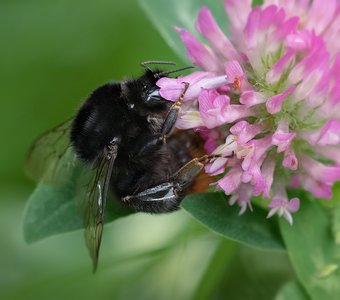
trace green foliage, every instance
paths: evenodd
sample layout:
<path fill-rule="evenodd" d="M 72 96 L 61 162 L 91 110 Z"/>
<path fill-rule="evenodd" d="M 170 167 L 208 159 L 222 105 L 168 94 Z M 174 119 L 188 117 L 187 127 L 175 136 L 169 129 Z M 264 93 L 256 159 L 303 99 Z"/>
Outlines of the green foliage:
<path fill-rule="evenodd" d="M 39 184 L 28 200 L 24 217 L 23 225 L 25 240 L 28 242 L 33 242 L 51 236 L 72 231 L 83 228 L 82 214 L 80 208 L 76 206 L 77 200 L 77 196 L 75 186 L 76 184 L 74 180 L 69 180 L 67 185 L 60 187 L 51 185 L 44 183 Z M 129 210 L 123 207 L 116 201 L 110 198 L 107 202 L 106 215 L 105 214 L 106 222 L 110 222 L 127 215 L 131 213 Z"/>
<path fill-rule="evenodd" d="M 198 300 L 210 299 L 215 292 L 219 285 L 226 272 L 226 268 L 231 265 L 232 259 L 234 259 L 237 248 L 235 244 L 229 241 L 223 240 L 218 244 L 212 256 L 208 266 L 199 282 L 198 286 L 194 294 L 193 299 Z"/>
<path fill-rule="evenodd" d="M 66 189 L 62 189 L 42 183 L 37 186 L 37 187 L 28 200 L 23 223 L 24 235 L 26 242 L 33 242 L 55 234 L 68 232 L 74 230 L 79 229 L 83 227 L 81 218 L 77 211 L 74 200 L 72 201 L 73 197 L 73 193 L 72 193 Z"/>
<path fill-rule="evenodd" d="M 262 249 L 273 250 L 279 250 L 284 251 L 285 247 L 283 244 L 277 225 L 276 219 L 272 219 L 266 220 L 266 211 L 259 207 L 255 207 L 253 212 L 248 211 L 243 215 L 239 217 L 239 207 L 236 206 L 230 207 L 227 203 L 228 198 L 221 193 L 217 192 L 195 194 L 188 196 L 183 202 L 181 206 L 195 218 L 210 229 L 226 238 L 251 246 Z"/>
<path fill-rule="evenodd" d="M 263 0 L 253 0 L 252 5 L 254 6 L 263 4 Z"/>
<path fill-rule="evenodd" d="M 336 243 L 336 244 L 340 244 L 340 205 L 338 205 L 334 207 L 333 206 L 331 214 L 332 220 L 332 231 L 334 239 Z"/>
<path fill-rule="evenodd" d="M 265 222 L 266 212 L 261 208 L 256 207 L 253 213 L 248 212 L 242 217 L 238 216 L 239 208 L 227 206 L 227 198 L 220 193 L 212 193 L 193 194 L 187 197 L 183 202 L 182 207 L 194 217 L 210 229 L 226 238 L 248 245 L 258 248 L 272 250 L 285 250 L 281 237 L 277 228 L 276 219 L 271 219 Z M 49 185 L 45 183 L 40 183 L 29 199 L 24 217 L 24 229 L 25 239 L 29 242 L 33 242 L 52 235 L 59 234 L 79 229 L 83 227 L 80 213 L 76 206 L 76 200 L 77 196 L 75 186 L 75 181 L 72 177 L 65 186 L 57 187 Z M 106 222 L 111 222 L 123 216 L 130 214 L 131 212 L 123 207 L 115 200 L 109 199 L 106 211 Z"/>
<path fill-rule="evenodd" d="M 275 300 L 310 300 L 310 298 L 303 289 L 298 282 L 289 282 L 281 288 L 278 294 L 276 295 Z"/>
<path fill-rule="evenodd" d="M 329 212 L 318 203 L 312 200 L 308 201 L 308 197 L 305 196 L 302 200 L 301 207 L 294 219 L 294 225 L 290 226 L 285 220 L 280 220 L 280 228 L 292 263 L 300 282 L 304 287 L 312 299 L 339 299 L 340 291 L 340 273 L 338 269 L 340 262 L 340 246 L 336 244 L 331 231 L 331 217 Z"/>

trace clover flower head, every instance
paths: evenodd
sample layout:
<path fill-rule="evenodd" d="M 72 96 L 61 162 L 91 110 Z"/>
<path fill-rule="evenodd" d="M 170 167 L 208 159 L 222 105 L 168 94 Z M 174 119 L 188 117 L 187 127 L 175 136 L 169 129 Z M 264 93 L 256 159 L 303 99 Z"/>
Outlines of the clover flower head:
<path fill-rule="evenodd" d="M 261 196 L 270 199 L 268 217 L 277 214 L 284 217 L 292 224 L 292 214 L 299 209 L 299 199 L 294 198 L 289 201 L 285 190 L 290 187 L 301 187 L 319 198 L 328 199 L 332 197 L 332 186 L 340 177 L 340 69 L 340 21 L 337 17 L 340 12 L 340 3 L 335 0 L 300 1 L 296 0 L 265 0 L 263 5 L 252 8 L 250 0 L 224 0 L 225 11 L 230 21 L 230 39 L 225 35 L 206 6 L 201 9 L 196 22 L 197 31 L 205 38 L 206 43 L 202 43 L 195 35 L 182 28 L 176 28 L 187 50 L 187 54 L 192 63 L 202 69 L 184 77 L 160 79 L 157 84 L 160 88 L 160 93 L 166 100 L 175 101 L 181 93 L 184 81 L 190 83 L 176 127 L 197 130 L 205 141 L 205 148 L 208 153 L 216 155 L 216 159 L 204 167 L 210 176 L 220 175 L 215 184 L 216 188 L 224 190 L 225 194 L 230 195 L 229 204 L 237 203 L 241 208 L 241 215 L 247 209 L 252 209 L 251 196 Z"/>

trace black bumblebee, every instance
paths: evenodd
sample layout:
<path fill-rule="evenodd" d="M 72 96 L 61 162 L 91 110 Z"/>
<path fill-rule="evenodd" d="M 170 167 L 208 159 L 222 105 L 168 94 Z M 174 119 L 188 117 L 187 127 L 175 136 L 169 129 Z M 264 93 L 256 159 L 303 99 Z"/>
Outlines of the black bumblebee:
<path fill-rule="evenodd" d="M 155 61 L 142 64 L 145 68 L 144 74 L 137 79 L 118 82 L 110 82 L 96 89 L 81 107 L 75 117 L 52 129 L 38 138 L 32 146 L 28 159 L 28 171 L 33 178 L 57 184 L 69 177 L 64 174 L 77 172 L 79 194 L 84 212 L 85 239 L 96 269 L 104 221 L 105 204 L 108 193 L 113 193 L 125 205 L 136 211 L 155 213 L 169 212 L 178 209 L 181 201 L 192 186 L 196 178 L 209 158 L 206 154 L 194 159 L 192 149 L 198 149 L 201 142 L 198 137 L 185 131 L 173 131 L 180 110 L 181 102 L 189 85 L 183 82 L 183 92 L 177 101 L 173 103 L 161 98 L 156 82 L 159 78 L 173 72 L 154 71 L 147 66 Z"/>

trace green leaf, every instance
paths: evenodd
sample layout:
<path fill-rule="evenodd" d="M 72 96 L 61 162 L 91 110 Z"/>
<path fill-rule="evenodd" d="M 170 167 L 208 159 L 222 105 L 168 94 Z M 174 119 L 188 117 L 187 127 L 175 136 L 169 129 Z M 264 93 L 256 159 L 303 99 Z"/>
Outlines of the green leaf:
<path fill-rule="evenodd" d="M 331 216 L 328 210 L 315 201 L 307 201 L 307 198 L 313 200 L 306 192 L 303 200 L 300 209 L 294 216 L 294 223 L 291 227 L 284 219 L 280 219 L 280 227 L 287 249 L 289 256 L 298 277 L 301 283 L 312 298 L 318 300 L 324 300 L 339 299 L 340 291 L 340 272 L 339 268 L 340 264 L 340 247 L 336 244 L 331 228 Z"/>
<path fill-rule="evenodd" d="M 225 276 L 226 271 L 232 262 L 235 255 L 235 253 L 238 248 L 235 243 L 224 239 L 221 239 L 220 243 L 219 243 L 214 252 L 208 266 L 198 284 L 192 299 L 198 300 L 211 299 L 213 298 L 213 296 L 222 280 Z"/>
<path fill-rule="evenodd" d="M 279 232 L 276 219 L 266 219 L 266 211 L 260 207 L 256 207 L 253 212 L 246 211 L 244 215 L 239 216 L 239 207 L 235 206 L 228 206 L 227 199 L 222 193 L 215 192 L 207 193 L 194 194 L 186 197 L 182 203 L 182 207 L 195 218 L 210 229 L 226 238 L 251 246 L 262 249 L 273 250 L 279 250 L 284 251 L 285 247 Z"/>
<path fill-rule="evenodd" d="M 340 205 L 340 182 L 336 182 L 333 186 L 333 196 L 331 201 L 325 201 L 322 203 L 324 203 L 329 206 L 332 207 Z"/>
<path fill-rule="evenodd" d="M 227 33 L 228 31 L 228 19 L 226 15 L 221 1 L 197 0 L 170 0 L 172 1 L 164 0 L 138 0 L 141 6 L 148 16 L 153 24 L 159 31 L 167 43 L 183 61 L 187 61 L 185 48 L 178 34 L 174 28 L 174 26 L 181 27 L 186 29 L 195 34 L 195 23 L 199 10 L 204 6 L 208 6 L 221 28 Z"/>
<path fill-rule="evenodd" d="M 263 0 L 253 0 L 252 6 L 262 5 L 263 4 Z"/>
<path fill-rule="evenodd" d="M 331 200 L 327 199 L 323 199 L 326 201 L 321 201 L 320 203 L 324 206 L 329 208 L 333 208 L 339 206 L 340 204 L 340 182 L 335 182 L 332 189 L 333 195 Z"/>
<path fill-rule="evenodd" d="M 282 287 L 277 295 L 276 294 L 275 300 L 309 300 L 310 298 L 306 293 L 299 283 L 295 282 L 289 282 Z"/>
<path fill-rule="evenodd" d="M 332 207 L 332 230 L 336 244 L 340 244 L 340 205 L 336 205 L 333 209 Z"/>
<path fill-rule="evenodd" d="M 78 229 L 82 227 L 82 220 L 79 214 L 77 213 L 74 201 L 72 201 L 72 196 L 70 192 L 65 189 L 59 189 L 44 183 L 40 183 L 30 197 L 27 204 L 24 216 L 23 226 L 24 228 L 24 237 L 27 242 L 33 242 L 52 235 L 66 232 Z"/>
<path fill-rule="evenodd" d="M 80 210 L 77 207 L 76 203 L 77 193 L 76 195 L 75 180 L 70 179 L 66 186 L 55 186 L 44 183 L 40 183 L 30 197 L 27 203 L 24 215 L 23 226 L 25 240 L 28 242 L 33 242 L 54 235 L 68 232 L 83 228 L 83 223 Z M 116 200 L 108 198 L 106 207 L 105 222 L 111 222 L 132 212 L 122 207 Z"/>

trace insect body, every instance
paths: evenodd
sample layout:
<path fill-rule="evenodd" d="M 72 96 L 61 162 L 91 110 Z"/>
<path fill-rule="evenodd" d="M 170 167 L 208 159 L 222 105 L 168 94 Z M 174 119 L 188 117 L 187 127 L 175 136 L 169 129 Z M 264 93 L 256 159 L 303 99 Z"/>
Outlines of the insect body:
<path fill-rule="evenodd" d="M 104 220 L 105 204 L 107 193 L 114 193 L 121 202 L 136 211 L 156 213 L 168 212 L 178 209 L 180 203 L 207 161 L 209 157 L 194 158 L 191 149 L 196 147 L 200 143 L 197 138 L 183 131 L 172 134 L 179 111 L 181 102 L 188 85 L 184 83 L 182 96 L 174 104 L 160 97 L 156 83 L 159 73 L 147 69 L 142 76 L 134 80 L 108 83 L 95 90 L 85 102 L 73 119 L 49 131 L 33 144 L 28 161 L 30 173 L 37 179 L 44 180 L 43 175 L 53 166 L 53 176 L 59 176 L 68 165 L 70 151 L 74 160 L 83 165 L 84 169 L 79 176 L 79 181 L 84 182 L 83 176 L 87 178 L 86 184 L 81 186 L 84 211 L 85 239 L 96 269 Z"/>

